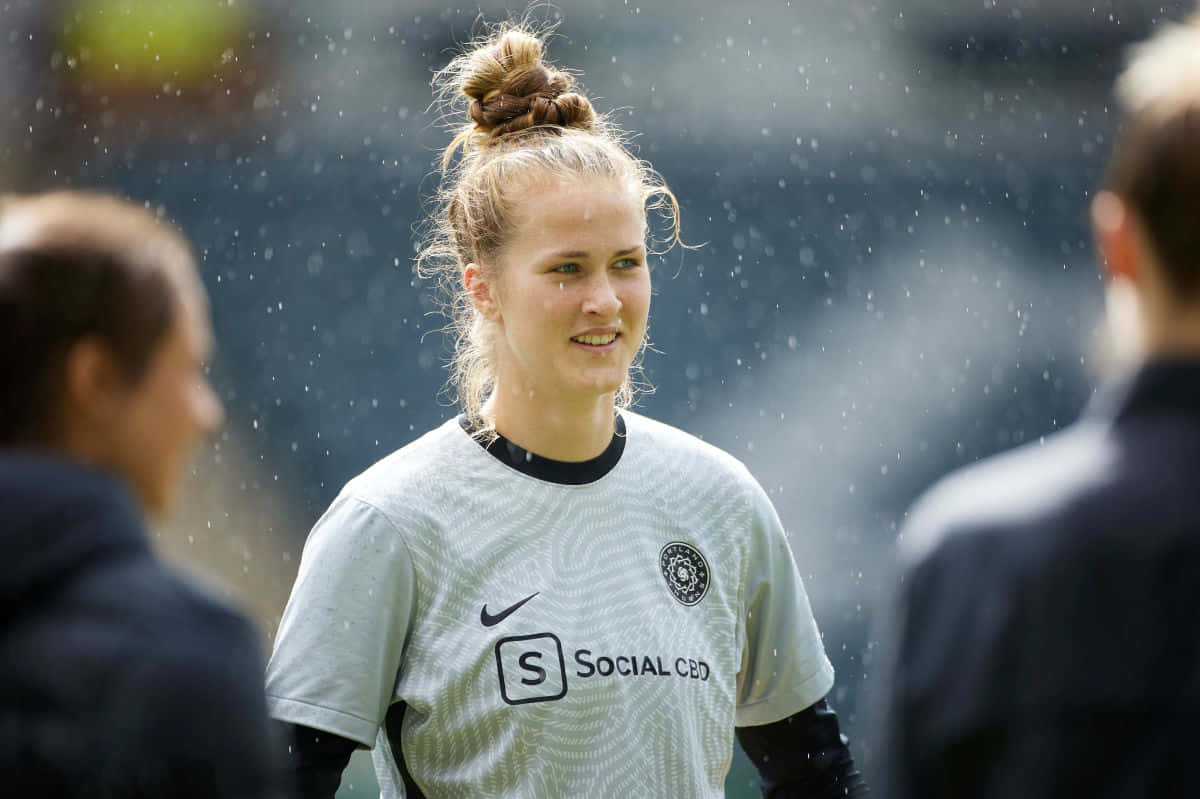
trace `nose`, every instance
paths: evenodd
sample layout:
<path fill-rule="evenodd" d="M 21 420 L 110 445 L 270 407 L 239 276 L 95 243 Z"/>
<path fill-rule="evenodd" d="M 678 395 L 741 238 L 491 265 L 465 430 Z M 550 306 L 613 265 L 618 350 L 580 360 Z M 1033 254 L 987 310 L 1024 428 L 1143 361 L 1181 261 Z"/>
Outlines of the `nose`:
<path fill-rule="evenodd" d="M 195 399 L 196 414 L 202 431 L 204 435 L 211 435 L 221 428 L 224 422 L 224 410 L 221 402 L 209 382 L 205 379 L 200 381 Z"/>
<path fill-rule="evenodd" d="M 607 271 L 605 270 L 597 273 L 594 279 L 590 281 L 587 292 L 584 298 L 582 310 L 588 314 L 608 318 L 615 316 L 621 310 L 622 302 Z"/>

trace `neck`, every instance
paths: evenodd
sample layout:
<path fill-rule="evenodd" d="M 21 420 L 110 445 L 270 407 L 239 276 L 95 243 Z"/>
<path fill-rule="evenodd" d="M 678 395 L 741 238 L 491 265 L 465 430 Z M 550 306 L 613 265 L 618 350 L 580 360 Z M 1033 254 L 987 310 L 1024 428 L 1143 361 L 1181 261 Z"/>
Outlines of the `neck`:
<path fill-rule="evenodd" d="M 1126 280 L 1113 280 L 1107 284 L 1105 292 L 1106 307 L 1105 322 L 1106 334 L 1102 340 L 1102 360 L 1106 361 L 1107 371 L 1116 374 L 1128 372 L 1151 360 L 1185 358 L 1200 359 L 1200 307 L 1192 308 L 1173 299 L 1167 291 L 1157 286 L 1136 286 Z"/>
<path fill-rule="evenodd" d="M 1200 306 L 1193 302 L 1185 302 L 1171 296 L 1164 289 L 1156 292 L 1143 291 L 1139 298 L 1141 302 L 1140 312 L 1145 356 L 1149 359 L 1187 357 L 1193 358 L 1200 357 Z"/>
<path fill-rule="evenodd" d="M 1164 358 L 1200 358 L 1200 318 L 1194 318 L 1155 330 L 1147 330 L 1146 343 L 1146 353 L 1149 359 Z"/>
<path fill-rule="evenodd" d="M 614 432 L 614 397 L 613 393 L 587 397 L 573 403 L 563 402 L 559 397 L 552 402 L 541 401 L 537 393 L 511 389 L 498 384 L 485 406 L 485 415 L 493 420 L 497 432 L 518 446 L 537 455 L 554 460 L 573 462 L 587 461 L 598 456 L 610 445 Z"/>

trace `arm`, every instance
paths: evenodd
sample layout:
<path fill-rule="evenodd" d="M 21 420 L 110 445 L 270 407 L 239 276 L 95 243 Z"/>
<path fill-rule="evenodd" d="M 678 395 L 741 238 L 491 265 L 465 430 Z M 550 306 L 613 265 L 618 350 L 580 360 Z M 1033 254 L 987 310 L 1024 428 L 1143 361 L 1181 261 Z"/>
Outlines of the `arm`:
<path fill-rule="evenodd" d="M 834 677 L 800 576 L 781 523 L 765 492 L 754 482 L 751 498 L 750 547 L 742 591 L 744 638 L 742 667 L 738 675 L 737 737 L 760 774 L 764 796 L 777 798 L 800 797 L 811 799 L 840 796 L 865 797 L 867 788 L 856 770 L 845 739 L 839 730 L 836 716 L 824 698 L 832 686 Z"/>
<path fill-rule="evenodd" d="M 177 636 L 157 651 L 143 652 L 126 673 L 123 691 L 113 702 L 107 735 L 117 744 L 116 757 L 122 764 L 113 770 L 130 778 L 120 795 L 134 797 L 169 796 L 178 799 L 278 799 L 280 753 L 269 728 L 261 680 L 261 661 L 254 635 L 248 624 L 238 619 L 233 632 L 224 622 L 215 629 L 202 621 L 180 642 Z"/>
<path fill-rule="evenodd" d="M 1025 702 L 1024 690 L 1041 684 L 1040 657 L 1030 659 L 1018 633 L 1025 628 L 1021 604 L 1027 591 L 1004 544 L 1006 536 L 963 526 L 947 527 L 927 502 L 913 511 L 901 537 L 896 573 L 882 615 L 885 620 L 877 638 L 880 642 L 876 727 L 880 777 L 890 795 L 899 799 L 1018 794 L 1032 796 L 1025 785 L 1030 765 L 996 769 L 1010 745 L 1004 722 L 1010 708 L 1022 707 L 1028 733 L 1045 726 L 1047 719 L 1040 702 Z M 1022 674 L 1027 664 L 1036 670 Z"/>
<path fill-rule="evenodd" d="M 749 540 L 741 592 L 742 661 L 737 678 L 737 704 L 734 723 L 739 727 L 754 727 L 772 723 L 813 706 L 829 693 L 834 683 L 833 669 L 827 657 L 815 619 L 785 533 L 774 509 L 762 488 L 751 480 Z"/>
<path fill-rule="evenodd" d="M 334 799 L 343 773 L 358 743 L 348 739 L 301 725 L 284 723 L 280 725 L 282 738 L 290 742 L 287 752 L 286 767 L 292 778 L 295 799 Z"/>
<path fill-rule="evenodd" d="M 865 797 L 869 792 L 854 763 L 848 747 L 848 739 L 840 733 L 836 714 L 823 698 L 814 705 L 780 721 L 764 725 L 736 728 L 738 741 L 759 772 L 763 794 L 768 799 L 821 799 L 839 797 Z"/>
<path fill-rule="evenodd" d="M 345 494 L 339 497 L 316 524 L 305 546 L 295 584 L 283 614 L 267 673 L 267 702 L 271 715 L 280 722 L 333 734 L 367 748 L 375 746 L 378 733 L 393 699 L 415 593 L 415 576 L 406 543 L 392 520 L 370 504 Z M 303 782 L 313 776 L 293 772 L 292 779 Z M 309 767 L 292 758 L 288 765 Z M 305 749 L 310 742 L 301 737 L 300 746 Z"/>

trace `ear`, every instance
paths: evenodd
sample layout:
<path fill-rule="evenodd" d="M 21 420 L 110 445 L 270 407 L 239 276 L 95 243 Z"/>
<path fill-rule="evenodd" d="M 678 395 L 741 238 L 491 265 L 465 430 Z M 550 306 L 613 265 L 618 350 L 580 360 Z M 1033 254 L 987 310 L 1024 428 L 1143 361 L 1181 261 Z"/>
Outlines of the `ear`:
<path fill-rule="evenodd" d="M 499 307 L 495 297 L 492 285 L 485 276 L 483 270 L 478 264 L 470 263 L 463 272 L 463 285 L 476 311 L 486 319 L 493 320 L 499 316 Z"/>
<path fill-rule="evenodd" d="M 108 347 L 95 336 L 85 336 L 74 343 L 67 352 L 64 363 L 62 404 L 64 412 L 71 415 L 73 419 L 87 425 L 97 422 L 105 422 L 119 412 L 125 384 L 119 365 Z"/>
<path fill-rule="evenodd" d="M 1102 260 L 1101 267 L 1103 276 L 1110 280 L 1125 279 L 1136 285 L 1140 279 L 1139 236 L 1135 218 L 1123 200 L 1112 191 L 1100 191 L 1091 204 L 1091 217 L 1097 245 Z"/>

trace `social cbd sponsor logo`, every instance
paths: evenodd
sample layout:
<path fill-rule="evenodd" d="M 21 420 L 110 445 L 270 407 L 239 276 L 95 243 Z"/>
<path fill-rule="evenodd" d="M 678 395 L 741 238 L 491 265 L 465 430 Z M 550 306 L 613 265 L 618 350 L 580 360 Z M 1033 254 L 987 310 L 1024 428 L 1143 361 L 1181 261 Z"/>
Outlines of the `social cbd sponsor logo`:
<path fill-rule="evenodd" d="M 561 641 L 551 632 L 505 637 L 496 642 L 495 648 L 502 700 L 510 705 L 559 700 L 566 696 L 568 683 L 567 665 Z M 579 648 L 572 653 L 571 676 L 580 679 L 613 678 L 648 678 L 689 679 L 706 683 L 711 675 L 711 667 L 704 661 L 696 658 L 655 655 L 594 655 L 591 649 Z"/>
<path fill-rule="evenodd" d="M 567 660 L 562 643 L 554 633 L 545 632 L 500 638 L 494 645 L 502 700 L 510 705 L 559 700 L 566 696 L 568 688 Z M 571 654 L 572 677 L 578 679 L 651 678 L 686 679 L 707 683 L 712 669 L 705 661 L 693 657 L 641 654 L 595 655 L 591 649 L 579 648 Z M 697 605 L 706 595 L 711 583 L 709 564 L 699 549 L 686 542 L 672 541 L 661 548 L 658 558 L 658 565 L 670 594 L 680 604 L 689 607 Z M 495 627 L 537 596 L 536 592 L 495 613 L 490 613 L 486 604 L 481 608 L 480 623 L 485 627 Z"/>
<path fill-rule="evenodd" d="M 513 705 L 561 699 L 567 694 L 566 669 L 561 642 L 553 633 L 539 633 L 530 635 L 514 636 L 503 638 L 496 643 L 495 650 L 502 698 L 508 704 Z"/>
<path fill-rule="evenodd" d="M 636 676 L 681 677 L 705 681 L 709 678 L 712 669 L 703 661 L 685 657 L 667 658 L 666 663 L 662 656 L 630 656 L 620 655 L 615 657 L 603 656 L 596 657 L 593 662 L 591 650 L 581 649 L 575 652 L 575 660 L 579 667 L 576 676 L 586 678 L 594 675 L 607 676 L 615 674 L 619 676 Z"/>

